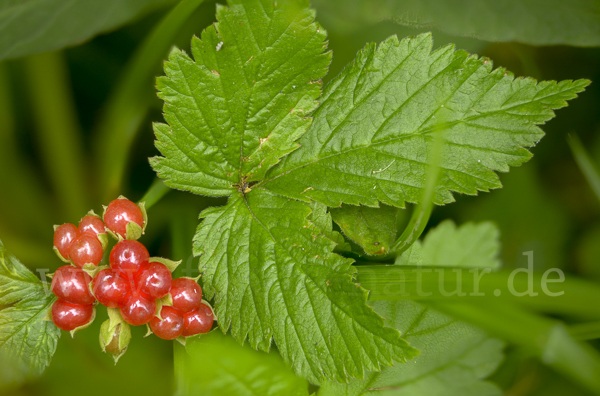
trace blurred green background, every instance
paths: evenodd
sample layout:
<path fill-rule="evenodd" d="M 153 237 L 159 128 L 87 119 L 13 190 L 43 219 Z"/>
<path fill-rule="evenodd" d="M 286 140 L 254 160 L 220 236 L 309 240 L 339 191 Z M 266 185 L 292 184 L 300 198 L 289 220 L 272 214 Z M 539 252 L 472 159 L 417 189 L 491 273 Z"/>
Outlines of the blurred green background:
<path fill-rule="evenodd" d="M 121 194 L 135 201 L 143 197 L 155 178 L 147 158 L 158 154 L 153 144 L 152 122 L 162 122 L 161 101 L 156 97 L 152 80 L 142 80 L 114 110 L 108 104 L 116 102 L 132 57 L 143 41 L 173 6 L 173 1 L 154 1 L 152 6 L 133 14 L 124 26 L 59 51 L 24 56 L 0 62 L 0 239 L 31 271 L 40 268 L 53 271 L 62 264 L 52 252 L 53 224 L 75 223 L 91 208 L 101 214 L 103 204 Z M 542 128 L 548 134 L 532 151 L 535 157 L 525 165 L 500 176 L 505 188 L 475 197 L 457 196 L 457 203 L 434 209 L 430 227 L 449 217 L 458 222 L 492 220 L 501 228 L 504 267 L 526 266 L 525 251 L 534 250 L 536 269 L 557 267 L 577 276 L 600 280 L 600 203 L 577 165 L 567 143 L 568 133 L 577 134 L 599 168 L 600 162 L 600 84 L 594 83 L 566 108 L 557 111 L 557 118 Z M 393 34 L 403 37 L 431 30 L 437 47 L 454 42 L 459 48 L 491 58 L 496 66 L 506 67 L 517 75 L 546 80 L 587 79 L 600 82 L 600 49 L 562 45 L 534 46 L 514 42 L 496 43 L 442 32 L 437 26 L 407 27 L 390 20 L 381 21 L 381 15 L 340 13 L 340 4 L 316 1 L 317 19 L 328 31 L 333 60 L 327 80 L 339 73 L 366 42 L 379 42 Z M 103 318 L 98 318 L 91 328 L 72 339 L 64 333 L 50 367 L 42 377 L 5 393 L 10 395 L 133 394 L 165 395 L 174 393 L 173 345 L 153 337 L 142 338 L 145 329 L 135 329 L 130 349 L 115 368 L 112 359 L 99 350 L 97 336 Z M 191 258 L 191 241 L 201 209 L 224 201 L 173 191 L 151 208 L 149 226 L 143 240 L 151 254 L 184 261 L 179 275 L 194 275 L 196 261 Z M 576 394 L 571 385 L 513 347 L 508 349 L 506 362 L 493 378 L 511 395 Z M 172 44 L 187 50 L 192 37 L 214 21 L 215 1 L 204 1 L 178 29 Z M 154 76 L 161 75 L 160 63 L 147 62 Z M 119 144 L 119 134 L 128 134 L 131 148 Z M 105 120 L 108 113 L 118 120 L 113 124 Z M 167 55 L 158 48 L 159 60 Z M 112 125 L 120 125 L 121 131 L 111 130 Z"/>

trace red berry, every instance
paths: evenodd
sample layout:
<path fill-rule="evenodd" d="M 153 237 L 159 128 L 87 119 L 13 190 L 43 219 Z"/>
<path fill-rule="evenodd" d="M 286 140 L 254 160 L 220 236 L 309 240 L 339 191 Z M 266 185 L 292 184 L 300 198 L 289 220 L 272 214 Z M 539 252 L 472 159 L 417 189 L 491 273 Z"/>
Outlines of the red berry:
<path fill-rule="evenodd" d="M 142 325 L 148 323 L 154 317 L 156 310 L 156 305 L 155 300 L 149 300 L 145 298 L 138 292 L 132 292 L 121 307 L 120 311 L 123 318 L 126 322 L 132 325 Z"/>
<path fill-rule="evenodd" d="M 109 203 L 104 215 L 104 220 L 108 228 L 122 237 L 125 238 L 126 234 L 126 227 L 129 222 L 135 222 L 142 228 L 144 224 L 144 218 L 141 209 L 134 203 L 126 199 L 116 199 Z"/>
<path fill-rule="evenodd" d="M 99 272 L 95 277 L 93 281 L 93 290 L 95 296 L 99 302 L 109 308 L 116 308 L 124 304 L 127 298 L 129 291 L 128 282 L 121 277 L 116 275 L 111 269 L 106 269 Z"/>
<path fill-rule="evenodd" d="M 134 274 L 138 272 L 143 264 L 147 263 L 150 255 L 144 245 L 137 241 L 131 240 L 124 240 L 117 243 L 113 248 L 110 254 L 109 261 L 112 268 L 123 276 L 126 274 Z"/>
<path fill-rule="evenodd" d="M 57 227 L 54 233 L 54 245 L 58 250 L 63 257 L 68 260 L 70 259 L 70 250 L 72 242 L 77 238 L 78 234 L 78 230 L 76 226 L 70 223 L 66 223 Z"/>
<path fill-rule="evenodd" d="M 214 316 L 211 308 L 204 304 L 201 304 L 197 310 L 184 314 L 184 329 L 182 335 L 186 337 L 202 333 L 207 333 L 212 327 L 214 320 Z"/>
<path fill-rule="evenodd" d="M 74 264 L 81 267 L 88 263 L 98 265 L 102 259 L 103 253 L 102 245 L 97 238 L 88 234 L 84 234 L 78 237 L 73 242 L 70 249 L 70 257 Z"/>
<path fill-rule="evenodd" d="M 55 325 L 61 329 L 66 331 L 70 331 L 89 323 L 92 318 L 94 309 L 92 305 L 83 305 L 73 304 L 60 299 L 59 299 L 52 305 L 52 320 Z"/>
<path fill-rule="evenodd" d="M 105 229 L 104 222 L 99 218 L 95 216 L 91 215 L 85 215 L 81 220 L 79 224 L 79 228 L 78 229 L 80 234 L 89 234 L 97 237 L 98 235 L 106 232 Z"/>
<path fill-rule="evenodd" d="M 167 340 L 172 340 L 178 337 L 182 334 L 184 326 L 184 318 L 180 312 L 169 306 L 162 306 L 161 312 L 162 322 L 158 317 L 154 316 L 151 320 L 149 324 L 152 331 L 155 334 L 160 338 Z"/>
<path fill-rule="evenodd" d="M 59 298 L 73 304 L 88 305 L 92 304 L 96 301 L 89 288 L 89 283 L 92 282 L 92 278 L 85 272 L 79 268 L 74 267 L 70 265 L 66 265 L 57 269 L 52 279 L 51 288 L 54 294 Z"/>
<path fill-rule="evenodd" d="M 154 299 L 161 298 L 168 294 L 172 284 L 172 275 L 169 269 L 164 264 L 153 262 L 143 266 L 137 279 L 139 286 L 141 292 Z"/>
<path fill-rule="evenodd" d="M 180 278 L 172 280 L 171 293 L 173 301 L 173 307 L 182 313 L 186 313 L 197 309 L 200 307 L 202 298 L 202 291 L 199 285 L 194 280 L 185 278 Z"/>

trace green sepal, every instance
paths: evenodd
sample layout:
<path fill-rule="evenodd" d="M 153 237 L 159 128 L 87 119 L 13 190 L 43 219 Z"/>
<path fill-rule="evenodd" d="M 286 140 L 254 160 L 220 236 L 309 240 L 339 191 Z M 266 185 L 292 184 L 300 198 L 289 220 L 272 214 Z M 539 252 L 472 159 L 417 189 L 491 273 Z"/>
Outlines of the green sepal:
<path fill-rule="evenodd" d="M 147 330 L 146 334 L 143 337 L 145 338 L 153 334 L 153 333 L 149 325 L 150 324 L 146 324 Z"/>
<path fill-rule="evenodd" d="M 160 257 L 150 257 L 148 261 L 151 263 L 154 262 L 160 263 L 164 265 L 172 272 L 174 272 L 177 267 L 182 263 L 182 260 L 176 261 L 175 261 Z"/>
<path fill-rule="evenodd" d="M 155 316 L 161 320 L 162 321 L 163 320 L 160 314 L 163 306 L 172 306 L 173 304 L 172 296 L 169 292 L 167 295 L 161 298 L 156 300 L 156 307 Z"/>
<path fill-rule="evenodd" d="M 182 336 L 177 337 L 174 341 L 176 341 L 180 343 L 181 345 L 185 347 L 186 345 L 186 338 Z"/>
<path fill-rule="evenodd" d="M 218 322 L 218 319 L 215 311 L 210 303 L 206 300 L 202 299 L 201 302 L 203 304 L 207 306 L 211 309 L 213 316 L 215 322 Z"/>
<path fill-rule="evenodd" d="M 108 308 L 109 318 L 101 325 L 100 334 L 100 344 L 102 351 L 111 354 L 116 364 L 120 358 L 126 351 L 131 339 L 131 332 L 130 325 L 123 320 L 118 310 L 113 308 Z"/>
<path fill-rule="evenodd" d="M 143 228 L 138 225 L 137 223 L 131 221 L 127 224 L 126 229 L 126 234 L 125 239 L 130 240 L 136 240 L 140 238 L 143 234 L 144 232 Z"/>
<path fill-rule="evenodd" d="M 110 268 L 107 266 L 97 266 L 92 263 L 88 263 L 81 267 L 83 271 L 87 273 L 90 277 L 94 278 L 97 273 L 101 270 L 103 269 Z"/>
<path fill-rule="evenodd" d="M 145 202 L 140 202 L 137 204 L 141 211 L 143 216 L 143 223 L 142 234 L 144 234 L 148 223 L 148 219 L 147 212 L 145 206 Z"/>
<path fill-rule="evenodd" d="M 73 262 L 72 261 L 65 258 L 61 255 L 59 251 L 56 247 L 57 246 L 53 246 L 53 249 L 56 254 L 60 260 L 68 264 L 73 264 Z"/>
<path fill-rule="evenodd" d="M 122 237 L 118 234 L 114 232 L 107 227 L 105 225 L 105 229 L 106 233 L 112 237 L 119 242 L 123 240 L 123 237 Z"/>
<path fill-rule="evenodd" d="M 96 315 L 96 309 L 94 306 L 92 317 L 89 322 L 85 324 L 70 331 L 71 337 L 73 338 L 75 334 L 76 333 L 80 331 L 85 329 L 91 325 L 95 319 Z"/>
<path fill-rule="evenodd" d="M 109 242 L 108 235 L 106 232 L 96 235 L 101 244 L 103 251 L 105 251 Z M 106 231 L 106 226 L 105 229 Z"/>

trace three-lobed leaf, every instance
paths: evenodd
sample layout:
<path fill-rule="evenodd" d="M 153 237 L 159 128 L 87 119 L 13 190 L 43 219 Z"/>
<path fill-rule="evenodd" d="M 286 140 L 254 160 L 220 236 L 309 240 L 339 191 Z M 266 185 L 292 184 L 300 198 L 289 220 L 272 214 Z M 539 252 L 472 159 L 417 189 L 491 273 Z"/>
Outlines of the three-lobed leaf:
<path fill-rule="evenodd" d="M 308 8 L 308 0 L 280 1 L 253 0 L 249 1 L 231 0 L 228 8 L 220 6 L 216 10 L 219 22 L 203 31 L 201 38 L 192 39 L 192 59 L 182 51 L 174 50 L 165 66 L 166 77 L 158 78 L 159 96 L 165 101 L 164 116 L 168 124 L 155 124 L 156 146 L 165 157 L 152 158 L 151 163 L 156 172 L 171 187 L 211 196 L 227 196 L 239 189 L 247 189 L 246 183 L 262 179 L 266 171 L 299 145 L 295 141 L 307 128 L 311 120 L 306 115 L 316 107 L 321 85 L 320 78 L 325 75 L 332 55 L 324 52 L 326 33 L 314 20 L 314 10 Z"/>
<path fill-rule="evenodd" d="M 223 331 L 231 330 L 231 334 L 241 343 L 247 338 L 253 347 L 268 351 L 273 339 L 285 361 L 292 365 L 296 373 L 315 383 L 327 378 L 345 382 L 349 376 L 362 378 L 365 370 L 378 370 L 383 366 L 415 356 L 415 351 L 400 336 L 396 330 L 384 326 L 383 320 L 366 305 L 367 291 L 352 282 L 352 261 L 332 253 L 335 244 L 305 218 L 312 212 L 309 205 L 258 189 L 244 195 L 233 195 L 226 206 L 206 209 L 201 215 L 204 219 L 198 229 L 194 242 L 194 253 L 200 256 L 200 269 L 203 274 L 204 290 L 209 298 L 214 298 L 219 324 Z"/>
<path fill-rule="evenodd" d="M 378 201 L 402 208 L 406 202 L 420 202 L 433 150 L 434 135 L 440 134 L 444 143 L 439 164 L 441 169 L 434 200 L 437 205 L 454 201 L 452 193 L 474 194 L 502 186 L 495 171 L 507 172 L 510 166 L 520 165 L 532 156 L 524 147 L 534 146 L 544 134 L 537 124 L 542 124 L 554 116 L 553 110 L 562 107 L 588 84 L 587 80 L 552 82 L 537 82 L 532 79 L 517 78 L 500 68 L 493 70 L 491 62 L 447 46 L 431 52 L 432 40 L 430 33 L 399 41 L 395 35 L 378 45 L 370 44 L 357 54 L 357 58 L 326 87 L 312 124 L 298 142 L 302 145 L 268 173 L 263 186 L 271 191 L 300 200 L 315 200 L 334 208 L 343 203 L 377 206 Z"/>
<path fill-rule="evenodd" d="M 0 240 L 0 304 L 6 306 L 0 310 L 0 361 L 11 365 L 12 369 L 23 377 L 40 375 L 49 363 L 55 351 L 60 331 L 52 322 L 43 320 L 54 299 L 53 295 L 45 290 L 40 280 L 35 277 L 30 271 L 5 249 Z"/>
<path fill-rule="evenodd" d="M 331 57 L 325 50 L 325 33 L 316 23 L 306 0 L 230 0 L 230 8 L 218 7 L 218 22 L 192 42 L 193 59 L 181 51 L 173 51 L 157 84 L 163 99 L 166 124 L 155 124 L 156 144 L 163 156 L 151 159 L 152 166 L 167 185 L 199 194 L 231 197 L 226 206 L 204 210 L 194 241 L 194 255 L 200 255 L 200 268 L 207 297 L 213 298 L 221 330 L 230 332 L 237 341 L 267 352 L 274 341 L 285 362 L 299 375 L 316 384 L 326 379 L 344 381 L 416 356 L 416 352 L 366 304 L 367 292 L 354 282 L 352 262 L 333 253 L 335 246 L 344 251 L 344 241 L 333 229 L 326 207 L 345 203 L 376 207 L 380 202 L 397 207 L 420 200 L 438 136 L 442 137 L 440 181 L 433 198 L 437 205 L 453 201 L 452 192 L 472 194 L 501 186 L 495 171 L 505 171 L 531 158 L 525 147 L 533 146 L 544 134 L 536 125 L 543 123 L 587 85 L 588 81 L 542 82 L 516 78 L 502 69 L 492 70 L 491 63 L 448 46 L 433 52 L 430 34 L 400 41 L 394 36 L 377 46 L 370 45 L 328 86 L 317 105 L 321 77 L 325 74 Z M 456 252 L 451 241 L 467 248 L 474 234 L 485 231 L 486 238 L 495 235 L 483 227 L 451 229 L 444 225 L 437 233 L 450 239 L 445 245 L 434 238 L 425 261 L 431 261 Z M 486 265 L 494 266 L 493 243 L 471 248 L 476 254 L 484 253 Z M 446 265 L 470 265 L 469 257 L 456 257 Z"/>

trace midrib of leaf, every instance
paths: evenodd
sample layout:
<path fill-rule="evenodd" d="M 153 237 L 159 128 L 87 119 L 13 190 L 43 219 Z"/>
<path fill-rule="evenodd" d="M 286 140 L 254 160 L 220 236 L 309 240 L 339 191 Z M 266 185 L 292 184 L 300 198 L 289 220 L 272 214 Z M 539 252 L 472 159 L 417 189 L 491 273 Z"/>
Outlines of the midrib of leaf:
<path fill-rule="evenodd" d="M 178 65 L 180 69 L 189 92 L 189 94 L 179 93 L 193 99 L 196 111 L 201 115 L 209 130 L 212 141 L 206 142 L 216 147 L 224 160 L 232 166 L 234 166 L 223 152 L 221 146 L 217 144 L 217 138 L 213 135 L 213 131 L 207 117 L 205 117 L 196 97 L 193 93 L 196 87 L 192 91 L 189 81 L 189 77 L 185 73 L 184 69 L 181 64 L 181 58 L 177 58 Z M 187 132 L 194 136 L 201 141 L 205 141 L 186 127 L 184 123 L 180 121 L 180 125 L 185 128 Z M 186 156 L 197 165 L 200 167 L 200 165 L 194 157 L 186 153 Z M 229 101 L 225 100 L 228 113 L 230 114 Z M 219 78 L 223 92 L 224 90 L 222 78 Z M 220 177 L 211 174 L 211 176 L 225 180 Z M 185 153 L 178 144 L 177 146 L 183 153 Z M 177 115 L 174 115 L 175 117 L 179 119 Z"/>
<path fill-rule="evenodd" d="M 325 296 L 327 294 L 312 277 L 303 270 L 302 264 L 295 260 L 291 252 L 274 237 L 270 231 L 254 214 L 244 195 L 243 200 L 249 212 L 254 220 L 264 229 L 274 242 L 281 247 L 296 264 L 296 268 L 304 275 L 305 279 L 309 279 Z M 329 300 L 339 311 L 344 313 L 346 317 L 350 318 L 352 321 L 352 317 L 334 301 Z M 344 342 L 355 360 L 354 364 L 359 363 L 357 366 L 360 366 L 360 362 L 353 354 L 353 349 L 344 338 Z M 311 311 L 316 322 L 320 325 L 319 319 L 314 310 L 314 301 L 311 300 Z M 323 341 L 323 343 L 327 348 L 330 354 L 333 356 L 326 342 L 324 342 L 326 336 L 322 328 L 319 326 Z M 284 292 L 282 296 L 286 304 L 286 309 L 289 313 L 289 304 Z M 281 280 L 279 270 L 279 266 L 277 266 L 278 281 L 281 285 Z M 360 346 L 367 356 L 369 355 L 362 344 Z M 365 330 L 368 331 L 361 323 L 356 321 L 359 326 Z M 297 336 L 297 324 L 294 322 L 294 330 Z M 319 377 L 315 372 L 313 366 L 311 369 L 316 377 Z M 337 370 L 341 369 L 339 368 L 334 358 L 334 362 Z M 303 348 L 302 351 L 306 359 L 306 350 Z M 307 293 L 308 297 L 311 298 L 311 294 Z M 290 314 L 290 320 L 294 321 Z M 376 360 L 373 364 L 377 365 Z M 381 340 L 381 337 L 375 337 Z M 299 336 L 297 340 L 301 340 Z M 305 359 L 309 362 L 311 360 Z"/>
<path fill-rule="evenodd" d="M 527 103 L 539 102 L 541 100 L 560 95 L 563 92 L 558 92 L 530 101 L 525 101 L 504 109 L 489 112 L 481 113 L 458 120 L 449 122 L 426 129 L 376 142 L 372 142 L 360 147 L 345 150 L 316 159 L 290 169 L 265 180 L 258 185 L 260 186 L 307 166 L 327 159 L 372 147 L 402 140 L 421 135 L 426 135 L 463 123 L 467 123 L 473 120 L 495 114 L 502 113 Z M 469 147 L 478 150 L 493 152 L 518 157 L 518 155 L 482 147 L 476 147 L 461 143 L 459 144 L 445 140 L 443 144 L 450 145 L 455 145 L 461 147 Z M 339 125 L 333 130 L 328 141 L 332 139 L 335 132 L 342 126 L 343 122 L 347 120 L 349 113 Z M 413 159 L 401 157 L 395 157 L 403 160 L 428 165 L 426 162 L 420 162 Z M 449 171 L 465 173 L 455 169 L 443 167 L 443 164 L 437 165 Z M 486 181 L 486 180 L 475 175 L 467 174 L 471 177 L 475 177 L 481 180 Z M 512 131 L 508 131 L 497 128 L 500 132 L 516 133 Z M 486 130 L 495 128 L 486 126 Z M 480 126 L 470 124 L 474 127 L 480 128 Z M 392 156 L 388 152 L 382 154 Z M 385 120 L 387 121 L 392 117 L 391 115 Z M 434 116 L 439 109 L 431 115 Z M 429 117 L 422 125 L 430 119 Z M 327 145 L 324 144 L 321 150 Z M 490 90 L 497 85 L 496 83 Z M 354 176 L 361 177 L 359 174 Z M 417 185 L 412 187 L 419 188 Z M 518 116 L 526 116 L 521 114 Z M 394 180 L 386 180 L 392 182 Z M 481 97 L 485 96 L 485 92 L 482 96 Z M 366 178 L 368 176 L 361 176 Z"/>
<path fill-rule="evenodd" d="M 30 324 L 35 320 L 33 319 L 39 320 L 38 316 L 39 316 L 41 312 L 47 311 L 54 302 L 54 299 L 50 299 L 41 309 L 31 309 L 31 311 L 37 311 L 37 313 L 33 315 L 27 320 L 19 325 L 14 332 L 10 333 L 9 337 L 7 337 L 4 341 L 0 341 L 0 348 L 7 344 L 9 340 L 12 341 L 12 338 L 17 334 L 25 327 Z M 22 342 L 22 348 L 19 352 L 18 356 L 22 356 L 22 353 L 26 343 Z M 8 308 L 17 309 L 19 307 L 12 306 Z M 23 338 L 27 338 L 26 336 Z"/>

